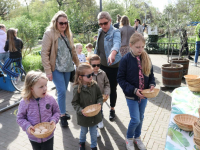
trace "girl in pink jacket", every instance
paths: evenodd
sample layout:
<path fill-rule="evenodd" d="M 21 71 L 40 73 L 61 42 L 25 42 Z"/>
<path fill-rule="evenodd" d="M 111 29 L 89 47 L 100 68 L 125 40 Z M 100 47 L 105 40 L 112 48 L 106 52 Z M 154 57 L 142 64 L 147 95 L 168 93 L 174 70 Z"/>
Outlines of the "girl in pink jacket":
<path fill-rule="evenodd" d="M 22 99 L 19 106 L 18 111 L 17 118 L 17 122 L 27 134 L 32 146 L 34 150 L 53 150 L 53 132 L 49 137 L 40 139 L 41 138 L 37 138 L 31 134 L 31 130 L 35 130 L 33 126 L 39 123 L 46 122 L 51 122 L 49 123 L 54 124 L 58 123 L 60 115 L 60 111 L 57 103 L 55 99 L 51 96 L 47 94 L 47 82 L 48 80 L 45 74 L 41 72 L 31 71 L 26 75 L 26 76 L 24 88 L 22 95 Z"/>

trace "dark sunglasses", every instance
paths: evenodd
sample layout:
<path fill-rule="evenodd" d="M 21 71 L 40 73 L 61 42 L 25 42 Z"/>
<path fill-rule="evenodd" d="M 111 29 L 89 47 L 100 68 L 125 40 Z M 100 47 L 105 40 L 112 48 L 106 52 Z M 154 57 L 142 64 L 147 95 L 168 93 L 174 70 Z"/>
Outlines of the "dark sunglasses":
<path fill-rule="evenodd" d="M 135 22 L 137 22 L 136 20 Z"/>
<path fill-rule="evenodd" d="M 94 69 L 97 65 L 97 67 L 100 67 L 100 64 L 93 64 L 91 65 Z"/>
<path fill-rule="evenodd" d="M 58 21 L 59 25 L 63 26 L 61 25 L 67 25 L 68 24 L 68 20 L 67 22 L 59 22 Z"/>
<path fill-rule="evenodd" d="M 86 76 L 87 78 L 91 78 L 89 77 L 94 76 L 94 73 L 90 73 L 92 74 L 84 75 L 80 75 L 82 76 Z"/>
<path fill-rule="evenodd" d="M 109 22 L 105 22 L 103 23 L 99 23 L 99 26 L 107 25 L 108 23 Z"/>

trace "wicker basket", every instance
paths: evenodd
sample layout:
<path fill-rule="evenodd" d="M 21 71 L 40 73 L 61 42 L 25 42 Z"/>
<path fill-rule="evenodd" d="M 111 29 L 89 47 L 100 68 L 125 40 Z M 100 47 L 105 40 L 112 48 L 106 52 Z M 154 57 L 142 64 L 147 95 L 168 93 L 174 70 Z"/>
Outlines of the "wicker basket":
<path fill-rule="evenodd" d="M 200 130 L 200 118 L 197 119 L 197 124 Z"/>
<path fill-rule="evenodd" d="M 196 138 L 194 136 L 194 140 L 193 138 L 194 142 L 195 146 L 196 145 L 199 150 L 200 148 L 200 146 Z"/>
<path fill-rule="evenodd" d="M 88 117 L 92 117 L 97 115 L 101 109 L 101 105 L 97 104 L 92 104 L 94 105 L 90 105 L 86 107 L 83 109 L 83 113 Z"/>
<path fill-rule="evenodd" d="M 47 129 L 49 130 L 45 133 L 43 134 L 35 134 L 33 130 L 31 130 L 31 132 L 35 137 L 40 138 L 45 138 L 51 135 L 54 130 L 56 126 L 54 124 L 50 125 L 50 122 L 44 122 L 37 124 L 33 127 L 36 128 L 38 128 L 42 126 L 46 128 Z"/>
<path fill-rule="evenodd" d="M 198 125 L 197 126 L 197 122 L 194 122 L 193 127 L 194 136 L 198 138 L 200 138 L 200 129 Z"/>
<path fill-rule="evenodd" d="M 200 92 L 200 87 L 193 87 L 188 85 L 188 87 L 190 90 L 191 91 L 196 92 Z"/>
<path fill-rule="evenodd" d="M 103 94 L 102 97 L 103 95 L 103 102 L 106 102 L 108 100 L 108 96 Z"/>
<path fill-rule="evenodd" d="M 150 91 L 150 89 L 146 89 L 141 92 L 146 98 L 153 98 L 157 96 L 160 90 L 161 89 L 154 88 L 153 91 Z"/>
<path fill-rule="evenodd" d="M 191 80 L 196 79 L 200 76 L 196 75 L 186 75 L 183 77 L 187 80 Z"/>
<path fill-rule="evenodd" d="M 200 138 L 198 138 L 194 136 L 194 142 L 199 145 L 200 145 Z"/>
<path fill-rule="evenodd" d="M 179 128 L 185 131 L 193 131 L 193 123 L 197 121 L 198 118 L 194 116 L 187 114 L 179 114 L 175 116 L 174 115 L 174 120 L 176 124 L 177 124 Z"/>

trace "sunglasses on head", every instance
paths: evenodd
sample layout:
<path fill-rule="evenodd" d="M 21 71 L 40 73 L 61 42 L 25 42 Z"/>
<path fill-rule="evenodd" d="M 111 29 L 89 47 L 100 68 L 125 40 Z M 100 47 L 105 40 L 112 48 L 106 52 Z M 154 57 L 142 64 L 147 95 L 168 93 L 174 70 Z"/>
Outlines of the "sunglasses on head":
<path fill-rule="evenodd" d="M 108 23 L 109 22 L 105 22 L 103 23 L 99 23 L 99 26 L 107 25 Z"/>
<path fill-rule="evenodd" d="M 68 24 L 68 20 L 67 22 L 58 22 L 60 26 L 61 25 L 67 25 Z"/>
<path fill-rule="evenodd" d="M 97 67 L 100 67 L 100 64 L 93 64 L 91 65 L 94 69 L 97 65 Z"/>
<path fill-rule="evenodd" d="M 94 73 L 90 73 L 92 74 L 84 75 L 80 75 L 82 76 L 86 76 L 87 78 L 91 78 L 89 77 L 94 76 Z"/>

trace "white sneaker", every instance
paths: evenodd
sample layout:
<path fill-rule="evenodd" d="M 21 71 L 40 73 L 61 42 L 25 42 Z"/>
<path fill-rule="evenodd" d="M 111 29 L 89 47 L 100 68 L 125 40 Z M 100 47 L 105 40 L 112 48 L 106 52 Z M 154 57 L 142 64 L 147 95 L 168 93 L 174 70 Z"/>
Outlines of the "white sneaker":
<path fill-rule="evenodd" d="M 102 121 L 98 123 L 98 128 L 100 129 L 104 128 L 103 119 Z"/>
<path fill-rule="evenodd" d="M 192 63 L 194 64 L 190 64 L 193 66 L 197 67 L 197 63 Z"/>
<path fill-rule="evenodd" d="M 134 143 L 137 145 L 138 149 L 143 150 L 147 150 L 145 146 L 141 140 L 140 138 L 136 138 L 135 140 L 134 138 Z"/>
<path fill-rule="evenodd" d="M 99 131 L 98 133 L 98 129 L 96 130 L 97 132 L 97 138 L 101 137 L 100 136 Z"/>
<path fill-rule="evenodd" d="M 126 137 L 125 141 L 127 150 L 135 150 L 134 143 L 133 142 L 133 138 L 127 139 Z"/>

